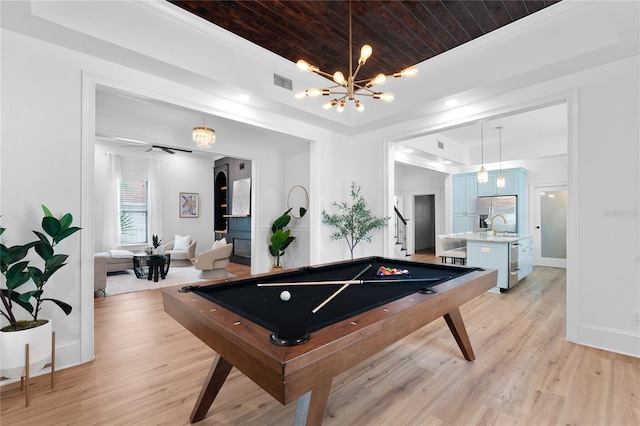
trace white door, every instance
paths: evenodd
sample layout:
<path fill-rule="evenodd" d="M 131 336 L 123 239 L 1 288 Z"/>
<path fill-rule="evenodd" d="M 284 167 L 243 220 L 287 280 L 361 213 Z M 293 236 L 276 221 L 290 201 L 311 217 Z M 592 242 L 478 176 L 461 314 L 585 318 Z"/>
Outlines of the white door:
<path fill-rule="evenodd" d="M 567 194 L 566 185 L 557 185 L 555 186 L 535 186 L 533 190 L 534 240 L 535 265 L 566 268 L 567 204 Z"/>

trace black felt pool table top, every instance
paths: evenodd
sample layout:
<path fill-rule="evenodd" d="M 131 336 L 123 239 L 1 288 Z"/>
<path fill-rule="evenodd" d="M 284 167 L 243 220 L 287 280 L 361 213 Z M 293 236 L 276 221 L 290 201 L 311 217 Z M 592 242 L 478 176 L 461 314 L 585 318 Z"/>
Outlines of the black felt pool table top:
<path fill-rule="evenodd" d="M 281 273 L 255 277 L 226 283 L 192 288 L 192 292 L 236 313 L 269 330 L 289 344 L 315 331 L 353 316 L 417 292 L 429 291 L 430 287 L 471 272 L 476 269 L 451 265 L 416 262 L 376 257 L 371 257 L 337 264 L 314 267 L 307 267 Z M 258 284 L 312 281 L 328 281 L 351 280 L 370 264 L 371 266 L 358 279 L 374 281 L 373 283 L 351 284 L 333 299 L 315 313 L 311 312 L 341 287 L 343 283 L 324 285 L 308 285 L 258 286 Z M 391 276 L 376 279 L 376 273 L 381 266 L 409 271 L 409 275 Z M 291 295 L 290 300 L 285 302 L 280 297 L 281 292 L 287 290 Z M 422 281 L 414 279 L 432 279 L 443 278 L 437 281 Z M 409 277 L 410 281 L 401 281 Z"/>

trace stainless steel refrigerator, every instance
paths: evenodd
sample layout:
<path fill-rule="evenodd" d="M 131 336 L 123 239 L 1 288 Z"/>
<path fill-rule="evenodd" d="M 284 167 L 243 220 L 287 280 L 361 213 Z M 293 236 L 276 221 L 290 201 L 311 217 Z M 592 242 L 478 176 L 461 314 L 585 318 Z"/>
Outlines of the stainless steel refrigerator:
<path fill-rule="evenodd" d="M 481 231 L 491 229 L 491 222 L 493 222 L 493 229 L 497 232 L 517 232 L 517 196 L 495 196 L 491 197 L 478 197 L 476 204 L 477 211 L 479 218 L 479 227 Z"/>

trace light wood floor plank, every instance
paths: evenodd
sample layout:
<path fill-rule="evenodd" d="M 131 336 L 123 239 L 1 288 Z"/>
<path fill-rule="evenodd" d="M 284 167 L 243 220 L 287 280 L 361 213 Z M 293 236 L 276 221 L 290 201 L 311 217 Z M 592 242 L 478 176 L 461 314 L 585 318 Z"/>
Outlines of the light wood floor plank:
<path fill-rule="evenodd" d="M 465 361 L 444 320 L 437 320 L 334 379 L 324 421 L 325 426 L 360 425 L 364 426 L 463 425 L 558 425 L 562 424 L 631 426 L 640 424 L 640 360 L 565 342 L 565 274 L 563 269 L 535 267 L 534 273 L 509 292 L 500 294 L 486 293 L 462 306 L 461 310 L 477 360 L 472 363 Z M 24 408 L 24 397 L 17 384 L 2 387 L 0 419 L 3 425 L 188 425 L 189 416 L 215 354 L 163 311 L 160 291 L 154 290 L 95 299 L 95 362 L 58 372 L 55 389 L 51 391 L 47 375 L 32 380 L 30 408 Z M 287 425 L 293 422 L 295 403 L 284 407 L 238 371 L 233 368 L 208 415 L 199 425 Z M 416 254 L 413 259 L 439 262 L 430 252 Z M 243 277 L 249 273 L 246 267 L 232 264 L 232 273 Z"/>

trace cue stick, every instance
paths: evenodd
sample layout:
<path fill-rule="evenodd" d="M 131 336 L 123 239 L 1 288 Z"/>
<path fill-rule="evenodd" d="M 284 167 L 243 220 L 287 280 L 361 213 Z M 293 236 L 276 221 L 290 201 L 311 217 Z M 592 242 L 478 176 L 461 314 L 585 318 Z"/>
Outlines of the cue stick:
<path fill-rule="evenodd" d="M 336 281 L 312 281 L 290 282 L 262 283 L 258 283 L 257 286 L 262 287 L 291 286 L 323 285 L 335 285 L 348 283 L 351 284 L 373 284 L 395 282 L 433 282 L 452 278 L 452 276 L 442 276 L 444 277 L 422 278 L 412 278 L 384 279 L 362 280 Z"/>
<path fill-rule="evenodd" d="M 350 285 L 350 281 L 346 281 L 345 284 L 336 291 L 328 298 L 314 309 L 312 311 L 314 314 L 335 297 Z M 370 264 L 367 266 L 352 279 L 351 281 L 355 280 L 372 267 L 372 264 Z"/>

